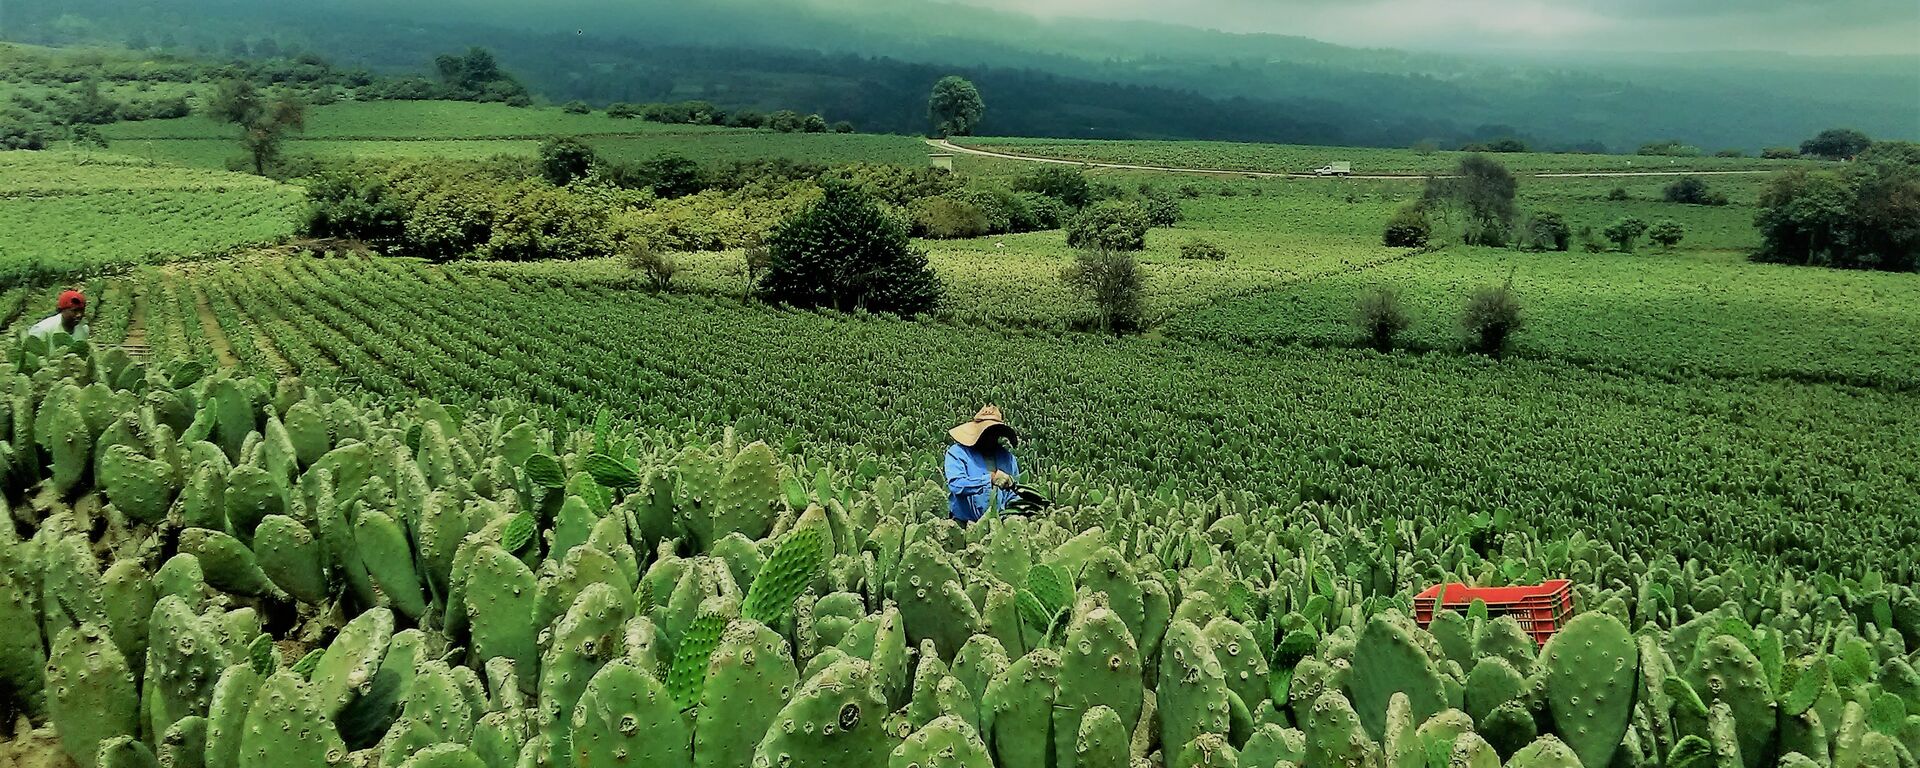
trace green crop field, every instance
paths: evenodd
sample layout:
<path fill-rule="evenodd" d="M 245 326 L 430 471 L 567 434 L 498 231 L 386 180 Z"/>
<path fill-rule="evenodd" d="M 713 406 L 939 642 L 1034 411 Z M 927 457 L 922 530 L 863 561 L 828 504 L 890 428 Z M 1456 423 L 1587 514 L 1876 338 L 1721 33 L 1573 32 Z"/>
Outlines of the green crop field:
<path fill-rule="evenodd" d="M 1354 174 L 1412 175 L 1443 174 L 1452 170 L 1469 153 L 1446 151 L 1425 152 L 1411 149 L 1356 148 L 1190 141 L 1121 141 L 970 137 L 956 141 L 962 146 L 1021 155 L 1093 162 L 1180 168 L 1303 174 L 1333 162 L 1351 162 Z M 1670 157 L 1586 154 L 1504 153 L 1495 156 L 1516 173 L 1535 174 L 1543 173 L 1721 171 L 1777 170 L 1806 162 L 1712 157 Z"/>
<path fill-rule="evenodd" d="M 1424 194 L 1421 179 L 1289 179 L 1091 169 L 1095 195 L 1179 202 L 1179 223 L 1150 230 L 1136 258 L 1150 330 L 1122 337 L 1083 331 L 1096 308 L 1060 276 L 1076 257 L 1063 230 L 919 241 L 945 293 L 939 308 L 913 318 L 776 307 L 749 296 L 744 250 L 661 254 L 607 234 L 667 203 L 652 190 L 461 178 L 403 177 L 349 188 L 352 214 L 408 236 L 506 232 L 533 245 L 478 252 L 541 256 L 601 236 L 583 260 L 406 259 L 330 230 L 282 247 L 334 185 L 222 172 L 240 150 L 231 129 L 195 119 L 111 126 L 109 151 L 0 154 L 0 625 L 0 765 L 490 768 L 643 764 L 667 768 L 1218 768 L 1480 766 L 1491 768 L 1909 768 L 1920 745 L 1920 527 L 1920 275 L 1753 264 L 1763 176 L 1706 176 L 1725 206 L 1665 203 L 1670 177 L 1534 178 L 1546 171 L 1644 169 L 1647 158 L 1513 154 L 1521 220 L 1556 212 L 1577 232 L 1629 217 L 1680 224 L 1681 243 L 1626 253 L 1461 247 L 1443 216 L 1435 248 L 1384 247 L 1384 222 Z M 918 137 L 688 129 L 536 109 L 444 103 L 345 103 L 316 108 L 291 158 L 457 161 L 534 156 L 544 136 L 581 135 L 606 160 L 680 154 L 706 164 L 762 158 L 926 165 Z M 1056 503 L 955 525 L 941 468 L 950 427 L 990 402 L 1019 429 L 1019 483 Z M 1287 170 L 1336 158 L 1385 174 L 1444 171 L 1455 155 L 1256 145 L 979 140 L 981 145 L 1137 162 Z M 1525 320 L 1503 357 L 1467 354 L 1459 315 L 1473 290 L 1510 281 Z M 1393 353 L 1362 348 L 1352 316 L 1362 295 L 1394 288 L 1413 319 Z M 67 285 L 89 294 L 90 344 L 18 338 Z M 1567 582 L 1552 621 L 1465 591 Z M 1017 181 L 1033 163 L 961 156 L 962 195 Z M 1692 169 L 1791 167 L 1748 160 L 1688 160 Z M 670 290 L 649 286 L 644 266 L 677 265 Z M 1414 595 L 1440 585 L 1445 610 L 1424 614 Z M 517 200 L 588 210 L 565 220 Z M 916 190 L 924 175 L 869 174 Z M 1182 258 L 1198 242 L 1225 258 Z"/>
<path fill-rule="evenodd" d="M 293 234 L 305 199 L 300 189 L 251 176 L 153 165 L 141 160 L 109 154 L 0 153 L 0 233 L 0 276 L 10 281 L 27 274 L 56 274 L 119 264 L 171 260 L 221 252 L 240 246 L 277 241 Z"/>
<path fill-rule="evenodd" d="M 502 105 L 452 102 L 344 102 L 309 109 L 306 130 L 293 136 L 286 150 L 289 156 L 331 161 L 359 159 L 480 160 L 498 156 L 534 157 L 540 141 L 555 136 L 580 136 L 607 160 L 631 161 L 673 153 L 711 163 L 778 158 L 832 164 L 867 162 L 925 165 L 928 148 L 919 138 L 868 134 L 782 134 L 769 131 L 650 123 L 636 119 L 612 119 L 603 114 L 575 115 L 556 108 L 515 108 Z M 223 168 L 240 155 L 236 130 L 199 115 L 180 119 L 116 124 L 105 131 L 114 152 L 203 168 Z"/>

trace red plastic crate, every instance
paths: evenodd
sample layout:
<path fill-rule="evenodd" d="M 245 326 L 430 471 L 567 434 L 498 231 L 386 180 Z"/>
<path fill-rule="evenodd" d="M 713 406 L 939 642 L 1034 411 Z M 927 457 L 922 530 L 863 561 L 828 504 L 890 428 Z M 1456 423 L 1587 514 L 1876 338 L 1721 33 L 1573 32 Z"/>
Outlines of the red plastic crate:
<path fill-rule="evenodd" d="M 1476 599 L 1485 602 L 1490 617 L 1512 616 L 1538 644 L 1543 645 L 1571 617 L 1573 608 L 1571 580 L 1550 580 L 1542 585 L 1499 587 L 1473 587 L 1460 583 L 1436 585 L 1414 597 L 1415 617 L 1422 628 L 1429 627 L 1438 609 L 1453 608 L 1463 612 Z M 1444 590 L 1444 605 L 1438 604 Z"/>

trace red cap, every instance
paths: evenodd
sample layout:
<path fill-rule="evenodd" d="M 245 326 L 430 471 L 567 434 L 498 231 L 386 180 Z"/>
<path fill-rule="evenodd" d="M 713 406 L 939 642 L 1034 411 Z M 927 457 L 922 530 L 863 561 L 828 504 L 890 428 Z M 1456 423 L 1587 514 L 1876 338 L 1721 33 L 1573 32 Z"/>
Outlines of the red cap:
<path fill-rule="evenodd" d="M 85 308 L 87 300 L 81 292 L 73 290 L 67 290 L 60 294 L 57 306 L 60 311 L 77 308 Z"/>

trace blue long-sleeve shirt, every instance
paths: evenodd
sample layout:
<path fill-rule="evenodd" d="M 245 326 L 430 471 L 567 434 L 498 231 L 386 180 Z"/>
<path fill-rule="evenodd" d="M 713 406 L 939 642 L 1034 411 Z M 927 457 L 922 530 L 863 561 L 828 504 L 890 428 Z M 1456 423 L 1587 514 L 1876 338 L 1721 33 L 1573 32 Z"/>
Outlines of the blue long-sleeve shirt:
<path fill-rule="evenodd" d="M 950 516 L 957 521 L 970 522 L 979 520 L 990 510 L 1004 508 L 1008 494 L 992 485 L 991 474 L 996 468 L 1017 480 L 1019 476 L 1017 462 L 1011 452 L 998 446 L 964 446 L 956 443 L 950 446 L 945 455 L 945 476 L 950 496 Z"/>

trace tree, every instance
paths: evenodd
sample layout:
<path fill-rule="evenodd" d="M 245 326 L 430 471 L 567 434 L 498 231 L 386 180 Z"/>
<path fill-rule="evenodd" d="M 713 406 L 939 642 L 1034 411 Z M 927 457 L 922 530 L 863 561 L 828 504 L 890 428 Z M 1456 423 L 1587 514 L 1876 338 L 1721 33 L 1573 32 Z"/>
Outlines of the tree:
<path fill-rule="evenodd" d="M 1529 219 L 1527 225 L 1527 246 L 1538 251 L 1568 251 L 1572 233 L 1561 214 L 1551 211 L 1537 211 Z"/>
<path fill-rule="evenodd" d="M 569 102 L 563 106 L 563 111 L 570 114 L 589 114 L 593 111 L 591 105 L 584 101 L 578 100 L 574 100 Z"/>
<path fill-rule="evenodd" d="M 883 212 L 871 197 L 843 183 L 825 183 L 822 198 L 777 225 L 768 240 L 769 266 L 760 283 L 761 294 L 771 300 L 802 307 L 823 307 L 846 311 L 861 309 L 911 316 L 934 309 L 940 299 L 940 285 L 923 252 L 913 249 L 906 225 Z"/>
<path fill-rule="evenodd" d="M 1687 157 L 1696 157 L 1703 153 L 1698 147 L 1688 145 L 1678 140 L 1665 140 L 1643 144 L 1636 153 L 1645 156 Z"/>
<path fill-rule="evenodd" d="M 589 174 L 596 160 L 595 152 L 580 140 L 569 137 L 555 137 L 542 142 L 539 153 L 542 175 L 555 186 L 564 186 Z"/>
<path fill-rule="evenodd" d="M 1355 321 L 1367 343 L 1380 352 L 1391 352 L 1396 337 L 1411 325 L 1411 319 L 1404 306 L 1400 292 L 1392 288 L 1378 288 L 1361 296 L 1356 305 Z"/>
<path fill-rule="evenodd" d="M 626 247 L 626 258 L 630 269 L 641 274 L 650 289 L 655 292 L 670 292 L 679 269 L 679 264 L 669 253 L 657 247 L 649 240 L 641 238 L 628 243 Z"/>
<path fill-rule="evenodd" d="M 1868 149 L 1873 144 L 1873 140 L 1858 130 L 1837 128 L 1823 131 L 1815 137 L 1802 143 L 1800 147 L 1800 153 L 1833 160 L 1851 159 Z"/>
<path fill-rule="evenodd" d="M 1756 261 L 1899 271 L 1911 271 L 1920 265 L 1920 144 L 1884 141 L 1861 153 L 1855 162 L 1842 171 L 1812 172 L 1797 169 L 1775 177 L 1762 194 L 1755 225 L 1761 230 L 1762 246 L 1753 256 Z"/>
<path fill-rule="evenodd" d="M 697 162 L 677 154 L 664 154 L 642 162 L 637 169 L 639 177 L 659 198 L 674 199 L 699 193 L 705 186 L 701 178 L 701 169 Z"/>
<path fill-rule="evenodd" d="M 1603 235 L 1616 246 L 1619 251 L 1627 253 L 1634 252 L 1636 243 L 1639 237 L 1648 231 L 1649 225 L 1644 220 L 1634 216 L 1628 216 L 1615 221 L 1604 230 Z"/>
<path fill-rule="evenodd" d="M 1672 220 L 1661 220 L 1653 225 L 1648 234 L 1650 240 L 1669 250 L 1682 241 L 1685 236 L 1685 231 L 1683 226 Z"/>
<path fill-rule="evenodd" d="M 1419 203 L 1412 203 L 1401 208 L 1387 223 L 1383 237 L 1384 244 L 1389 247 L 1404 248 L 1422 248 L 1427 246 L 1430 241 L 1432 227 L 1425 207 Z"/>
<path fill-rule="evenodd" d="M 1150 226 L 1157 227 L 1172 227 L 1178 224 L 1183 216 L 1179 203 L 1172 195 L 1157 189 L 1152 189 L 1143 195 L 1141 206 L 1147 215 Z"/>
<path fill-rule="evenodd" d="M 1518 211 L 1514 201 L 1517 193 L 1517 181 L 1509 171 L 1497 161 L 1481 155 L 1473 155 L 1462 160 L 1452 178 L 1429 178 L 1422 203 L 1432 212 L 1439 213 L 1444 221 L 1456 214 L 1463 218 L 1458 224 L 1464 244 L 1499 246 L 1506 244 Z"/>
<path fill-rule="evenodd" d="M 781 133 L 789 133 L 800 132 L 805 126 L 805 119 L 796 112 L 791 110 L 780 110 L 769 118 L 767 127 Z"/>
<path fill-rule="evenodd" d="M 1072 264 L 1062 271 L 1061 279 L 1074 291 L 1094 306 L 1096 314 L 1093 323 L 1095 329 L 1102 332 L 1119 334 L 1133 332 L 1145 326 L 1142 274 L 1135 259 L 1128 253 L 1100 248 L 1078 250 Z"/>
<path fill-rule="evenodd" d="M 742 250 L 742 269 L 745 279 L 746 291 L 743 297 L 743 304 L 749 300 L 761 277 L 771 266 L 771 250 L 765 243 L 755 239 Z"/>
<path fill-rule="evenodd" d="M 829 131 L 830 127 L 826 120 L 820 114 L 809 114 L 803 119 L 802 128 L 803 132 L 808 133 L 825 133 Z"/>
<path fill-rule="evenodd" d="M 941 79 L 934 87 L 929 104 L 929 112 L 937 136 L 944 137 L 971 135 L 984 116 L 986 107 L 979 91 L 972 82 L 957 76 L 949 76 Z"/>
<path fill-rule="evenodd" d="M 1051 197 L 1072 208 L 1082 208 L 1091 202 L 1093 195 L 1092 185 L 1078 168 L 1059 165 L 1046 165 L 1016 179 L 1013 186 L 1016 191 L 1037 193 Z"/>
<path fill-rule="evenodd" d="M 304 105 L 284 98 L 268 102 L 248 80 L 234 79 L 223 83 L 209 105 L 209 112 L 216 120 L 238 126 L 241 130 L 240 140 L 250 159 L 256 175 L 266 175 L 267 168 L 278 159 L 287 133 L 304 131 Z"/>
<path fill-rule="evenodd" d="M 1128 202 L 1110 201 L 1090 206 L 1072 219 L 1067 228 L 1067 242 L 1071 248 L 1107 251 L 1143 251 L 1149 224 L 1147 214 L 1137 205 Z"/>
<path fill-rule="evenodd" d="M 1462 315 L 1462 328 L 1467 333 L 1469 349 L 1498 358 L 1504 354 L 1512 335 L 1524 327 L 1525 321 L 1519 300 L 1512 290 L 1512 281 L 1510 277 L 1506 283 L 1496 286 L 1483 286 L 1472 293 Z"/>
<path fill-rule="evenodd" d="M 1713 191 L 1707 182 L 1696 176 L 1684 176 L 1666 187 L 1663 194 L 1666 202 L 1696 205 L 1719 206 L 1727 205 L 1729 201 L 1725 194 Z"/>
<path fill-rule="evenodd" d="M 1763 150 L 1761 156 L 1764 159 L 1797 159 L 1800 155 L 1799 150 L 1789 147 L 1772 147 Z"/>

